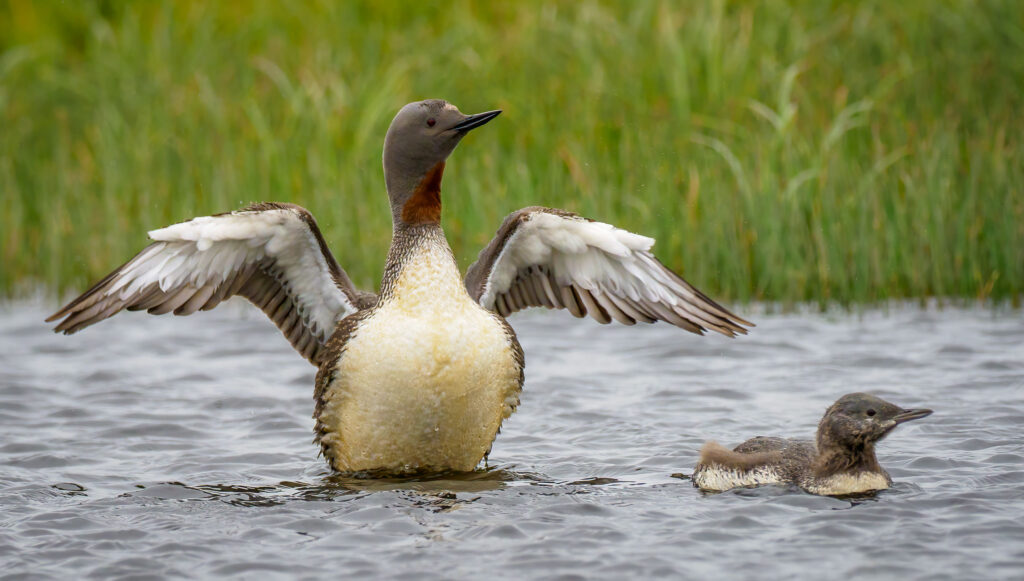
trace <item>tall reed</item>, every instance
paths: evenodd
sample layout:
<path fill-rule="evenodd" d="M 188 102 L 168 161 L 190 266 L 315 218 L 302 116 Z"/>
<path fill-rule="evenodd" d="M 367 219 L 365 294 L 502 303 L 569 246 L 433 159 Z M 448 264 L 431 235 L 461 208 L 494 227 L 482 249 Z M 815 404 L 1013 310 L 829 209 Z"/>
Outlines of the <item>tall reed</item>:
<path fill-rule="evenodd" d="M 379 162 L 383 135 L 394 112 L 407 101 L 442 96 L 470 112 L 502 107 L 506 114 L 466 141 L 450 160 L 444 186 L 444 224 L 459 261 L 468 266 L 507 213 L 531 203 L 562 207 L 658 238 L 657 256 L 713 295 L 727 299 L 851 304 L 896 298 L 938 296 L 1020 299 L 1024 286 L 1024 10 L 1017 1 L 787 2 L 666 1 L 477 3 L 327 2 L 241 4 L 167 0 L 162 2 L 0 2 L 0 294 L 37 288 L 80 289 L 143 247 L 147 229 L 260 200 L 293 201 L 312 210 L 343 267 L 364 287 L 377 284 L 391 229 Z"/>

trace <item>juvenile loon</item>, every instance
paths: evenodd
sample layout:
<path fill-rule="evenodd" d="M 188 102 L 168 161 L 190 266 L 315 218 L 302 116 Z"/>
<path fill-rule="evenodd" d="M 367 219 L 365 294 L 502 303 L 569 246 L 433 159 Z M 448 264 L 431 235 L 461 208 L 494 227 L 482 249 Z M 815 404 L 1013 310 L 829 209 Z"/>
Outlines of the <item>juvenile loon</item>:
<path fill-rule="evenodd" d="M 851 393 L 843 396 L 829 408 L 819 424 L 816 442 L 762 436 L 751 439 L 730 450 L 714 442 L 706 442 L 692 477 L 693 484 L 703 490 L 721 491 L 737 487 L 776 483 L 793 483 L 808 492 L 821 495 L 846 495 L 886 489 L 892 485 L 891 477 L 877 462 L 874 445 L 901 423 L 925 417 L 933 412 L 928 409 L 904 409 L 874 396 L 862 393 Z"/>
<path fill-rule="evenodd" d="M 246 298 L 264 311 L 301 355 L 318 367 L 315 385 L 315 439 L 333 469 L 349 473 L 400 474 L 474 469 L 488 453 L 503 420 L 517 408 L 523 379 L 524 354 L 505 316 L 531 306 L 565 309 L 578 318 L 588 315 L 602 323 L 667 322 L 697 334 L 709 329 L 731 337 L 753 325 L 729 312 L 661 264 L 650 252 L 654 240 L 557 209 L 530 206 L 510 214 L 463 279 L 441 227 L 440 187 L 446 159 L 468 132 L 494 119 L 501 111 L 467 115 L 441 99 L 406 104 L 393 119 L 385 138 L 383 156 L 385 180 L 392 211 L 393 231 L 379 295 L 357 290 L 331 254 L 310 212 L 290 203 L 257 203 L 234 212 L 202 217 L 149 232 L 153 243 L 47 320 L 61 320 L 54 331 L 70 334 L 127 309 L 183 315 L 210 309 L 235 294 Z"/>

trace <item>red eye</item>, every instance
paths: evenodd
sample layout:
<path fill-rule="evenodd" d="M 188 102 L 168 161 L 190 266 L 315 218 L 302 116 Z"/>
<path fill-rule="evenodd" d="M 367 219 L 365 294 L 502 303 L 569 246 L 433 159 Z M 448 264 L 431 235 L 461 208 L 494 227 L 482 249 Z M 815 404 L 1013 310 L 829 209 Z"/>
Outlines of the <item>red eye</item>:
<path fill-rule="evenodd" d="M 433 127 L 436 123 L 436 120 L 433 118 L 429 118 L 426 123 L 429 127 Z"/>

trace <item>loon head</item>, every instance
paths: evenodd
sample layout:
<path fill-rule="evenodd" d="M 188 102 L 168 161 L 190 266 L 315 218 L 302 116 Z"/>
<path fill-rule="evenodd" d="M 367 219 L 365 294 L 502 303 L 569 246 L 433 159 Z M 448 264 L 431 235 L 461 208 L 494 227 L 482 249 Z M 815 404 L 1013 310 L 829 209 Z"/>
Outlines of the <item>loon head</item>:
<path fill-rule="evenodd" d="M 869 394 L 861 393 L 851 393 L 843 396 L 829 408 L 819 424 L 817 439 L 819 449 L 835 446 L 854 448 L 869 446 L 882 439 L 900 424 L 909 421 L 926 417 L 933 412 L 929 409 L 906 409 Z"/>
<path fill-rule="evenodd" d="M 464 115 L 453 105 L 443 100 L 431 99 L 407 104 L 397 113 L 386 134 L 383 155 L 385 179 L 396 225 L 438 222 L 440 214 L 440 183 L 446 159 L 468 132 L 489 122 L 502 112 L 497 110 L 471 115 Z"/>

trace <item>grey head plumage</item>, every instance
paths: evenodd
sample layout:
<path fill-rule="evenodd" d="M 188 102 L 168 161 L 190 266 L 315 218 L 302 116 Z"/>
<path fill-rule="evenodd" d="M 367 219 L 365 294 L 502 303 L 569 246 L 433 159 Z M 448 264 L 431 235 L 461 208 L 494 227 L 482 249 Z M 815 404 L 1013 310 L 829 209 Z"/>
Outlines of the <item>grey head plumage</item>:
<path fill-rule="evenodd" d="M 417 189 L 433 188 L 438 191 L 444 162 L 468 132 L 487 123 L 502 112 L 498 110 L 471 115 L 462 114 L 454 105 L 439 99 L 431 99 L 407 104 L 396 115 L 390 125 L 385 138 L 383 156 L 385 179 L 396 226 L 409 220 L 402 218 L 403 207 L 417 193 Z"/>

